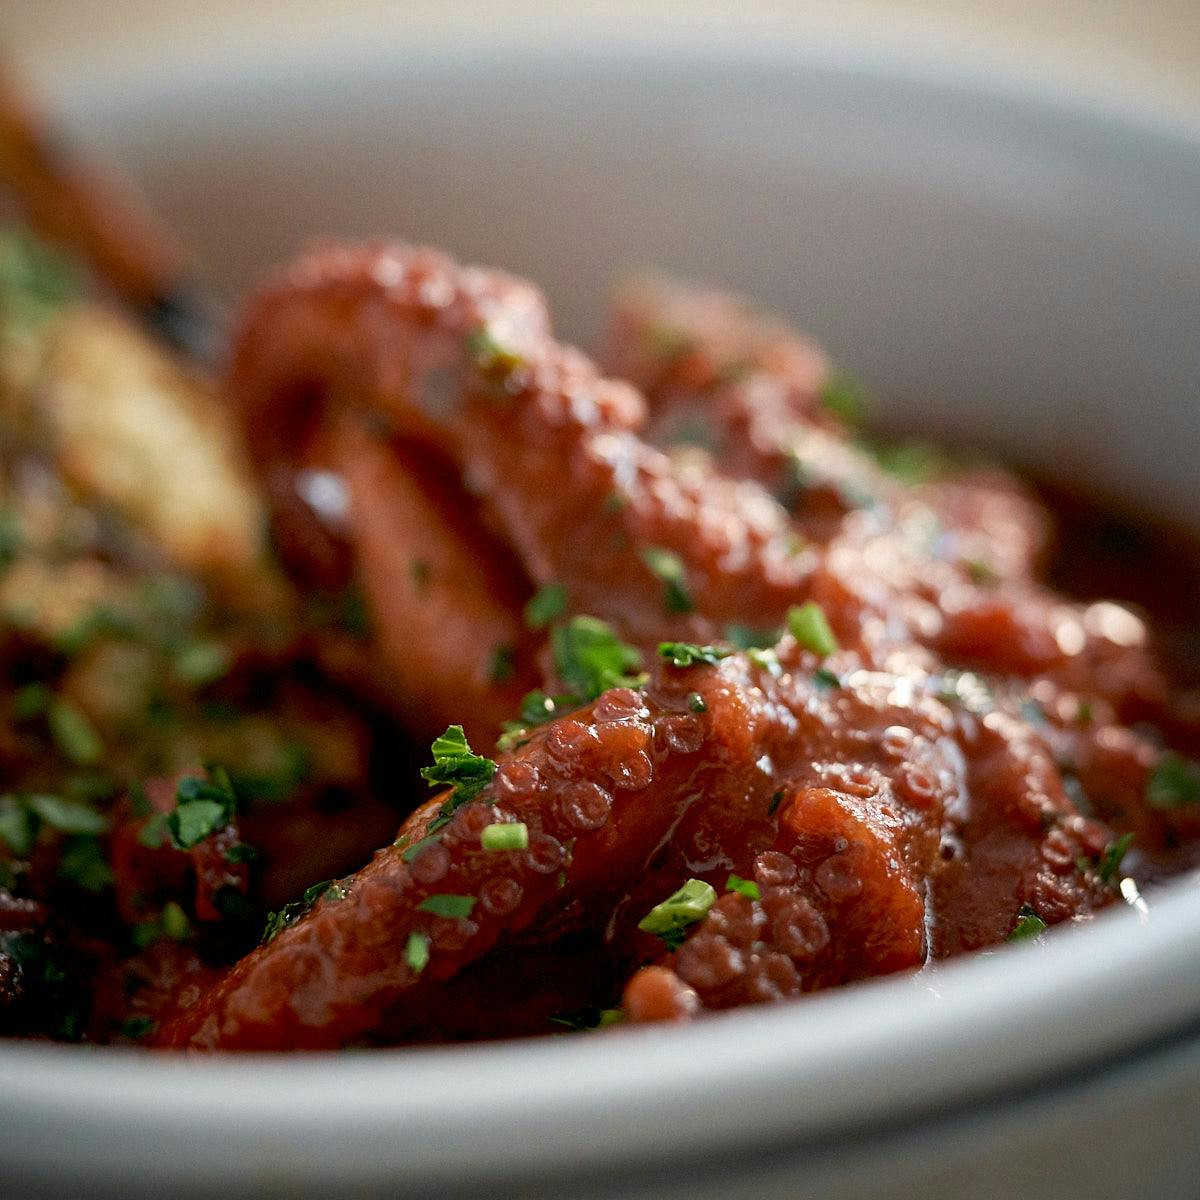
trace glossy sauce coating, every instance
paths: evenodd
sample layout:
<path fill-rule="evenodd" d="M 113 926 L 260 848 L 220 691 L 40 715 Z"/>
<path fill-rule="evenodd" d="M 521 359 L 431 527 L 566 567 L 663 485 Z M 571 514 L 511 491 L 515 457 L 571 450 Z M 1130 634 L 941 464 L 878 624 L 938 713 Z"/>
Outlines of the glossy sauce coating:
<path fill-rule="evenodd" d="M 619 306 L 609 358 L 645 390 L 605 377 L 582 353 L 553 341 L 539 296 L 519 280 L 457 265 L 433 251 L 379 245 L 320 250 L 271 283 L 247 310 L 230 384 L 266 478 L 284 481 L 304 463 L 342 463 L 354 515 L 341 536 L 372 603 L 382 664 L 411 707 L 458 711 L 474 732 L 512 711 L 512 693 L 481 679 L 480 662 L 506 637 L 518 680 L 558 692 L 572 683 L 555 641 L 574 613 L 602 619 L 653 667 L 642 687 L 617 686 L 522 736 L 483 791 L 430 831 L 445 794 L 423 805 L 364 870 L 339 882 L 162 1029 L 159 1044 L 198 1049 L 312 1048 L 543 1031 L 556 987 L 566 1006 L 571 973 L 597 981 L 596 1007 L 619 1005 L 626 1020 L 685 1019 L 705 1010 L 778 1000 L 1004 941 L 1027 910 L 1047 925 L 1084 918 L 1117 899 L 1118 870 L 1148 877 L 1190 855 L 1196 811 L 1148 806 L 1149 782 L 1164 752 L 1160 734 L 1133 721 L 1166 721 L 1180 704 L 1138 615 L 1115 604 L 1070 602 L 1037 579 L 1050 534 L 1046 512 L 1014 478 L 992 469 L 957 469 L 917 481 L 896 478 L 820 404 L 831 370 L 819 350 L 715 297 L 665 290 L 631 293 Z M 480 525 L 465 559 L 454 522 L 404 498 L 419 473 L 396 470 L 420 445 L 460 484 L 444 509 L 474 506 Z M 434 604 L 405 586 L 408 511 L 460 579 L 510 578 L 510 589 L 442 586 Z M 689 879 L 712 886 L 716 899 L 672 941 L 638 928 L 649 912 Z M 818 604 L 841 649 L 806 647 L 779 631 L 798 603 Z M 563 587 L 567 610 L 547 632 L 518 623 L 520 601 L 547 583 Z M 661 640 L 721 643 L 720 661 L 673 667 L 655 649 Z M 704 418 L 709 447 L 681 451 L 668 431 L 681 413 Z M 524 824 L 528 848 L 487 851 L 480 842 L 488 825 Z M 770 635 L 774 650 L 728 653 L 735 626 Z M 527 1018 L 488 1022 L 472 987 L 489 978 L 496 1006 Z M 408 652 L 404 631 L 427 638 L 454 629 L 445 653 Z M 537 963 L 539 983 L 502 970 L 505 961 Z M 1115 849 L 1126 829 L 1138 838 L 1123 867 Z M 677 337 L 646 339 L 647 325 L 667 320 Z M 726 891 L 731 874 L 753 886 Z"/>

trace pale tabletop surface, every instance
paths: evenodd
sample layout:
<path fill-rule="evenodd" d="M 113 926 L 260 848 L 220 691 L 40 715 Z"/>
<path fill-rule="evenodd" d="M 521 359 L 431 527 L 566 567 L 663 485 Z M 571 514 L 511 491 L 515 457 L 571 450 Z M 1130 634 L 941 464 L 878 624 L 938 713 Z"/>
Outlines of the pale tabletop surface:
<path fill-rule="evenodd" d="M 998 59 L 1037 76 L 1107 91 L 1110 95 L 1194 121 L 1200 117 L 1200 0 L 831 0 L 594 0 L 541 0 L 207 0 L 0 0 L 0 52 L 9 52 L 46 92 L 65 78 L 147 65 L 166 50 L 204 56 L 274 52 L 316 46 L 333 37 L 415 39 L 468 22 L 476 28 L 542 21 L 549 13 L 644 27 L 650 37 L 656 28 L 721 24 L 735 36 L 739 24 L 774 23 L 816 32 L 898 42 L 912 49 L 945 49 Z"/>

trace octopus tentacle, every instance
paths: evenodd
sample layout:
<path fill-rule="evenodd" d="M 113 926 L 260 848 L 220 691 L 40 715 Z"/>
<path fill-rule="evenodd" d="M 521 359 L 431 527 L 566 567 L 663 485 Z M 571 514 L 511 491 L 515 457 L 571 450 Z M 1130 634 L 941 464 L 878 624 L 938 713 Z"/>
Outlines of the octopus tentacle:
<path fill-rule="evenodd" d="M 931 693 L 905 694 L 902 680 L 856 669 L 851 655 L 837 661 L 846 683 L 833 691 L 812 675 L 818 660 L 787 640 L 777 669 L 734 655 L 716 666 L 678 669 L 664 664 L 643 693 L 620 688 L 544 728 L 500 764 L 486 789 L 439 826 L 437 799 L 414 813 L 397 844 L 320 898 L 311 911 L 252 954 L 162 1033 L 162 1044 L 200 1048 L 332 1047 L 363 1039 L 380 1028 L 398 1029 L 427 1009 L 436 990 L 487 956 L 545 942 L 577 929 L 608 928 L 610 955 L 633 964 L 656 958 L 655 939 L 637 929 L 639 918 L 689 876 L 721 886 L 732 869 L 760 881 L 763 895 L 749 914 L 739 900 L 722 900 L 678 951 L 658 963 L 709 1006 L 768 1000 L 849 979 L 920 966 L 926 956 L 931 894 L 954 906 L 953 886 L 926 894 L 924 880 L 939 876 L 944 840 L 980 807 L 1001 803 L 964 772 L 960 744 L 970 728 Z M 1052 920 L 1107 903 L 1108 890 L 1044 869 L 1075 812 L 1059 786 L 1048 825 L 1005 825 L 1005 859 L 1023 866 Z M 526 825 L 528 848 L 493 852 L 483 848 L 483 828 L 512 821 Z M 1007 931 L 1026 895 L 1020 888 L 989 914 L 997 937 Z M 629 1000 L 633 1015 L 643 1011 L 636 974 Z"/>

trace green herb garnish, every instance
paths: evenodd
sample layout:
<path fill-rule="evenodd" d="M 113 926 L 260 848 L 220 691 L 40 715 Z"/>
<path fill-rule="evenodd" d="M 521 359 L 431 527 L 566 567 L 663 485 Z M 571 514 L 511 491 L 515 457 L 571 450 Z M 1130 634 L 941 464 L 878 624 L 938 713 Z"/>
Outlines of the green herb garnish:
<path fill-rule="evenodd" d="M 812 678 L 813 685 L 819 691 L 828 691 L 841 687 L 841 680 L 837 674 L 828 668 L 822 667 L 814 671 Z"/>
<path fill-rule="evenodd" d="M 524 823 L 511 822 L 513 823 L 495 823 L 487 826 L 481 831 L 480 840 L 481 848 L 487 852 L 516 851 L 528 849 L 528 829 Z"/>
<path fill-rule="evenodd" d="M 197 776 L 186 776 L 179 781 L 175 795 L 176 808 L 165 817 L 165 828 L 174 847 L 184 850 L 190 849 L 229 824 L 237 810 L 237 800 L 227 775 L 216 767 L 208 780 Z"/>
<path fill-rule="evenodd" d="M 434 834 L 448 824 L 458 809 L 475 798 L 487 785 L 498 767 L 492 759 L 472 753 L 461 725 L 451 725 L 431 746 L 435 764 L 420 771 L 431 787 L 453 785 L 452 790 L 427 828 L 429 835 Z M 410 861 L 406 852 L 405 861 Z"/>
<path fill-rule="evenodd" d="M 89 720 L 80 709 L 70 702 L 61 698 L 55 698 L 50 701 L 46 714 L 48 726 L 55 743 L 64 756 L 77 765 L 86 766 L 95 764 L 102 758 L 104 751 L 103 743 Z"/>
<path fill-rule="evenodd" d="M 113 883 L 114 875 L 104 856 L 98 839 L 94 836 L 78 835 L 67 838 L 57 869 L 59 877 L 82 890 L 94 895 L 101 893 Z"/>
<path fill-rule="evenodd" d="M 726 891 L 740 894 L 753 902 L 761 901 L 761 890 L 756 882 L 744 878 L 732 872 L 726 882 Z"/>
<path fill-rule="evenodd" d="M 685 614 L 694 611 L 694 603 L 686 587 L 686 571 L 682 559 L 672 551 L 657 547 L 646 547 L 641 553 L 642 559 L 653 574 L 665 584 L 664 597 L 664 607 L 667 612 L 673 614 Z"/>
<path fill-rule="evenodd" d="M 427 848 L 440 842 L 440 838 L 436 833 L 425 836 L 403 850 L 401 857 L 405 863 L 410 863 Z"/>
<path fill-rule="evenodd" d="M 523 365 L 524 360 L 522 355 L 515 349 L 504 344 L 490 327 L 484 324 L 469 335 L 467 341 L 467 352 L 479 370 L 488 375 L 506 376 Z"/>
<path fill-rule="evenodd" d="M 25 802 L 33 813 L 47 825 L 61 832 L 72 834 L 96 835 L 106 831 L 109 826 L 108 820 L 94 809 L 78 802 L 47 794 L 33 794 L 25 798 Z"/>
<path fill-rule="evenodd" d="M 337 880 L 329 879 L 314 884 L 303 891 L 301 900 L 287 903 L 279 910 L 268 915 L 262 939 L 263 943 L 269 942 L 283 930 L 293 924 L 303 915 L 323 896 L 328 896 L 330 900 L 342 900 L 348 894 L 344 885 Z"/>
<path fill-rule="evenodd" d="M 1015 942 L 1038 937 L 1047 929 L 1046 923 L 1032 906 L 1026 903 L 1021 905 L 1018 914 L 1018 918 L 1012 930 L 1007 936 L 1007 941 Z"/>
<path fill-rule="evenodd" d="M 1145 795 L 1147 804 L 1156 810 L 1165 811 L 1194 806 L 1200 803 L 1200 766 L 1174 751 L 1162 754 L 1148 776 Z"/>
<path fill-rule="evenodd" d="M 762 649 L 772 648 L 780 641 L 781 634 L 779 630 L 763 630 L 739 623 L 732 623 L 726 626 L 726 638 L 737 650 Z"/>
<path fill-rule="evenodd" d="M 526 604 L 523 611 L 524 623 L 530 628 L 544 628 L 566 613 L 568 601 L 568 590 L 562 583 L 549 583 L 540 589 Z"/>
<path fill-rule="evenodd" d="M 554 628 L 550 637 L 557 673 L 582 703 L 591 701 L 610 688 L 639 687 L 643 681 L 636 673 L 641 665 L 641 655 L 635 648 L 622 642 L 608 624 L 594 617 L 579 615 Z"/>
<path fill-rule="evenodd" d="M 834 653 L 840 648 L 822 607 L 814 601 L 809 601 L 801 605 L 792 607 L 788 610 L 787 619 L 788 628 L 796 642 L 804 648 L 821 657 L 826 657 Z"/>
<path fill-rule="evenodd" d="M 659 644 L 658 654 L 677 668 L 687 668 L 699 665 L 716 665 L 723 659 L 729 657 L 732 651 L 718 646 L 679 642 L 665 642 Z"/>
<path fill-rule="evenodd" d="M 655 906 L 638 924 L 638 928 L 644 932 L 658 935 L 674 950 L 684 941 L 686 929 L 703 918 L 716 901 L 716 893 L 710 884 L 693 877 L 683 884 L 676 892 Z"/>
<path fill-rule="evenodd" d="M 498 684 L 508 681 L 515 675 L 516 667 L 514 647 L 508 644 L 501 644 L 494 649 L 489 663 L 488 674 L 489 681 L 494 684 Z"/>
<path fill-rule="evenodd" d="M 184 645 L 175 656 L 173 664 L 174 675 L 183 683 L 195 687 L 204 687 L 224 677 L 232 667 L 232 658 L 227 648 L 219 642 L 207 640 L 195 640 Z"/>
<path fill-rule="evenodd" d="M 688 694 L 687 701 L 690 711 L 697 714 L 707 712 L 707 707 L 706 702 L 701 694 L 694 691 Z"/>
<path fill-rule="evenodd" d="M 123 1037 L 132 1040 L 138 1040 L 146 1036 L 155 1029 L 156 1023 L 152 1018 L 145 1016 L 136 1016 L 124 1020 L 120 1026 L 120 1032 Z"/>
<path fill-rule="evenodd" d="M 477 898 L 473 896 L 454 894 L 436 894 L 426 897 L 418 906 L 420 910 L 442 917 L 459 919 L 468 917 L 477 902 Z"/>
<path fill-rule="evenodd" d="M 0 234 L 0 318 L 26 328 L 36 328 L 79 299 L 82 289 L 80 275 L 72 259 L 38 239 L 26 230 L 18 228 Z"/>
<path fill-rule="evenodd" d="M 452 725 L 432 743 L 433 766 L 422 768 L 421 775 L 432 787 L 452 785 L 453 791 L 442 807 L 440 816 L 448 820 L 455 810 L 476 797 L 489 783 L 497 768 L 495 762 L 489 758 L 475 754 L 470 748 L 461 725 Z"/>
<path fill-rule="evenodd" d="M 573 1032 L 585 1032 L 607 1027 L 624 1021 L 624 1012 L 617 1007 L 607 1009 L 591 1009 L 574 1012 L 559 1013 L 549 1018 L 551 1023 L 565 1028 Z"/>
<path fill-rule="evenodd" d="M 824 408 L 844 424 L 854 428 L 864 426 L 868 415 L 870 406 L 869 398 L 863 386 L 849 374 L 841 370 L 833 370 L 820 393 L 820 401 Z"/>
<path fill-rule="evenodd" d="M 1134 834 L 1130 832 L 1123 835 L 1106 846 L 1098 859 L 1079 858 L 1076 866 L 1083 872 L 1093 870 L 1102 882 L 1109 883 L 1115 878 L 1121 867 L 1124 858 L 1134 839 Z"/>
<path fill-rule="evenodd" d="M 430 957 L 430 944 L 431 940 L 428 934 L 421 931 L 413 931 L 409 933 L 406 943 L 404 955 L 406 964 L 415 975 L 420 975 L 428 964 Z"/>

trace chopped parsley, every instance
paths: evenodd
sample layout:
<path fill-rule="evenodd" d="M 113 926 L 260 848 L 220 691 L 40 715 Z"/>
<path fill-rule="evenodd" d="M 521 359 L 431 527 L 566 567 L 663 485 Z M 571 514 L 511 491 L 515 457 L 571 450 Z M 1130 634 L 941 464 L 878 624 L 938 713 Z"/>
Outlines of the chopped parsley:
<path fill-rule="evenodd" d="M 31 720 L 44 714 L 48 707 L 52 697 L 50 690 L 44 683 L 31 683 L 18 688 L 12 699 L 12 712 L 14 719 L 20 721 Z"/>
<path fill-rule="evenodd" d="M 610 688 L 640 686 L 643 681 L 636 673 L 641 668 L 641 655 L 635 648 L 622 642 L 608 624 L 594 617 L 583 615 L 572 618 L 552 631 L 551 641 L 557 673 L 582 703 L 591 701 Z"/>
<path fill-rule="evenodd" d="M 657 547 L 646 547 L 641 554 L 642 559 L 650 570 L 665 586 L 663 603 L 666 611 L 672 614 L 685 614 L 694 611 L 694 603 L 686 587 L 686 571 L 682 559 L 672 551 Z"/>
<path fill-rule="evenodd" d="M 703 713 L 707 711 L 707 705 L 702 695 L 698 692 L 693 692 L 688 694 L 687 701 L 689 709 L 694 713 Z"/>
<path fill-rule="evenodd" d="M 814 601 L 809 601 L 801 605 L 792 607 L 788 610 L 787 619 L 788 628 L 797 643 L 804 648 L 821 657 L 826 657 L 839 649 L 839 645 L 822 607 Z"/>
<path fill-rule="evenodd" d="M 404 955 L 406 965 L 416 975 L 420 975 L 428 964 L 430 957 L 430 945 L 431 939 L 427 933 L 415 930 L 409 933 L 406 943 Z"/>
<path fill-rule="evenodd" d="M 497 768 L 496 763 L 491 759 L 472 752 L 461 725 L 452 725 L 432 743 L 431 751 L 434 759 L 433 766 L 422 768 L 421 775 L 432 787 L 452 785 L 453 790 L 427 829 L 431 834 L 448 824 L 457 809 L 474 799 L 489 783 Z"/>
<path fill-rule="evenodd" d="M 58 876 L 79 889 L 94 895 L 104 892 L 114 881 L 113 873 L 104 856 L 98 839 L 94 836 L 74 835 L 67 839 L 57 869 Z"/>
<path fill-rule="evenodd" d="M 203 687 L 218 681 L 228 673 L 232 665 L 231 655 L 225 646 L 215 641 L 198 639 L 184 645 L 175 656 L 173 664 L 174 675 L 182 682 L 195 687 Z"/>
<path fill-rule="evenodd" d="M 740 894 L 753 902 L 761 901 L 761 890 L 756 882 L 744 878 L 732 872 L 726 882 L 726 891 Z"/>
<path fill-rule="evenodd" d="M 477 897 L 457 894 L 435 894 L 427 897 L 418 906 L 420 910 L 445 918 L 467 918 L 477 902 Z"/>
<path fill-rule="evenodd" d="M 156 1023 L 152 1018 L 145 1016 L 136 1016 L 124 1020 L 120 1026 L 120 1032 L 122 1036 L 130 1040 L 138 1040 L 146 1036 L 155 1029 Z"/>
<path fill-rule="evenodd" d="M 0 797 L 0 837 L 14 856 L 23 857 L 30 853 L 42 825 L 73 838 L 91 839 L 109 829 L 109 821 L 93 808 L 81 802 L 50 794 L 33 794 L 25 795 L 5 794 Z"/>
<path fill-rule="evenodd" d="M 187 914 L 177 902 L 171 901 L 164 905 L 160 917 L 160 923 L 163 934 L 172 940 L 179 941 L 186 941 L 192 935 L 192 926 Z"/>
<path fill-rule="evenodd" d="M 237 810 L 237 800 L 227 775 L 218 768 L 214 768 L 211 779 L 187 775 L 178 782 L 175 796 L 176 806 L 164 819 L 163 826 L 176 849 L 189 850 L 230 823 Z"/>
<path fill-rule="evenodd" d="M 26 328 L 36 328 L 78 299 L 81 293 L 81 279 L 73 260 L 21 228 L 14 228 L 0 235 L 0 318 Z"/>
<path fill-rule="evenodd" d="M 999 576 L 994 567 L 985 559 L 978 557 L 963 560 L 969 579 L 978 586 L 991 587 L 999 581 Z"/>
<path fill-rule="evenodd" d="M 732 651 L 718 646 L 679 642 L 665 642 L 659 644 L 658 654 L 677 668 L 687 668 L 699 665 L 716 665 L 723 659 L 729 657 Z"/>
<path fill-rule="evenodd" d="M 453 785 L 456 807 L 474 798 L 488 784 L 496 770 L 495 761 L 472 752 L 461 725 L 452 725 L 432 743 L 433 765 L 421 769 L 421 776 L 432 786 Z"/>
<path fill-rule="evenodd" d="M 487 375 L 504 377 L 523 366 L 524 358 L 518 351 L 502 342 L 493 330 L 486 325 L 482 325 L 468 336 L 466 348 L 468 353 L 478 369 Z"/>
<path fill-rule="evenodd" d="M 780 630 L 763 630 L 739 623 L 732 623 L 726 626 L 726 638 L 737 650 L 768 649 L 774 647 L 780 639 Z"/>
<path fill-rule="evenodd" d="M 53 795 L 35 794 L 25 798 L 25 802 L 33 813 L 47 825 L 61 832 L 73 834 L 96 835 L 107 830 L 110 824 L 105 817 L 89 806 Z"/>
<path fill-rule="evenodd" d="M 328 896 L 330 900 L 342 900 L 348 894 L 346 887 L 337 880 L 329 879 L 314 884 L 303 891 L 301 900 L 287 903 L 279 910 L 268 915 L 262 938 L 263 944 L 268 943 L 286 928 L 293 924 L 310 909 L 322 896 Z"/>
<path fill-rule="evenodd" d="M 550 583 L 541 588 L 526 604 L 523 611 L 524 623 L 530 628 L 544 628 L 566 613 L 568 602 L 568 590 L 562 583 Z"/>
<path fill-rule="evenodd" d="M 166 938 L 173 941 L 182 942 L 190 939 L 193 931 L 191 922 L 182 906 L 174 901 L 169 901 L 163 907 L 157 920 L 140 923 L 132 928 L 131 935 L 134 944 L 138 949 L 143 949 L 160 938 Z"/>
<path fill-rule="evenodd" d="M 671 949 L 677 949 L 684 939 L 686 930 L 704 917 L 716 901 L 716 893 L 711 885 L 699 879 L 693 878 L 685 882 L 676 892 L 655 906 L 638 924 L 638 930 L 660 936 Z"/>
<path fill-rule="evenodd" d="M 917 440 L 904 440 L 899 442 L 883 443 L 869 443 L 864 446 L 874 457 L 880 468 L 904 483 L 910 485 L 922 484 L 946 473 L 953 465 L 942 451 L 929 443 Z"/>
<path fill-rule="evenodd" d="M 781 789 L 774 792 L 770 800 L 768 807 L 768 816 L 774 816 L 778 809 L 785 795 L 784 791 Z"/>
<path fill-rule="evenodd" d="M 623 1010 L 616 1008 L 591 1009 L 574 1012 L 563 1012 L 549 1018 L 551 1023 L 565 1028 L 573 1032 L 585 1032 L 607 1027 L 622 1022 L 624 1018 Z"/>
<path fill-rule="evenodd" d="M 61 698 L 55 698 L 50 701 L 46 714 L 47 721 L 53 740 L 64 756 L 77 765 L 84 766 L 94 765 L 102 758 L 104 751 L 103 743 L 89 720 L 81 710 L 69 701 Z"/>
<path fill-rule="evenodd" d="M 780 674 L 782 669 L 776 651 L 772 648 L 765 649 L 751 648 L 745 651 L 748 660 L 755 666 L 768 671 L 775 675 Z"/>
<path fill-rule="evenodd" d="M 941 678 L 937 693 L 938 698 L 946 703 L 960 703 L 969 711 L 977 713 L 983 712 L 993 707 L 994 699 L 991 691 L 984 679 L 972 672 L 953 669 L 945 672 Z"/>
<path fill-rule="evenodd" d="M 426 849 L 440 841 L 439 837 L 435 834 L 430 834 L 413 843 L 405 848 L 401 856 L 404 863 L 410 863 Z"/>
<path fill-rule="evenodd" d="M 841 370 L 833 370 L 821 391 L 820 401 L 824 408 L 846 426 L 857 428 L 865 424 L 870 408 L 869 397 L 860 383 L 849 374 Z"/>
<path fill-rule="evenodd" d="M 1026 903 L 1020 906 L 1017 920 L 1012 930 L 1007 936 L 1007 941 L 1015 942 L 1038 937 L 1047 929 L 1046 923 L 1032 906 Z"/>
<path fill-rule="evenodd" d="M 514 822 L 512 823 L 494 823 L 485 827 L 480 833 L 480 843 L 483 850 L 491 852 L 524 850 L 528 848 L 528 827 L 523 823 Z"/>
<path fill-rule="evenodd" d="M 1094 871 L 1103 883 L 1111 883 L 1119 872 L 1124 858 L 1134 839 L 1134 834 L 1130 832 L 1123 835 L 1106 846 L 1098 859 L 1081 858 L 1077 860 L 1077 867 L 1082 872 Z"/>
<path fill-rule="evenodd" d="M 1146 802 L 1152 808 L 1163 811 L 1200 805 L 1200 766 L 1174 751 L 1168 751 L 1161 756 L 1148 776 L 1146 788 Z"/>
<path fill-rule="evenodd" d="M 7 845 L 10 852 L 17 857 L 23 857 L 28 854 L 36 837 L 37 825 L 35 817 L 16 795 L 2 795 L 0 799 L 0 837 Z"/>
<path fill-rule="evenodd" d="M 510 680 L 515 674 L 516 668 L 514 647 L 508 644 L 501 644 L 494 649 L 489 663 L 488 676 L 490 683 L 499 684 Z"/>
<path fill-rule="evenodd" d="M 814 672 L 812 678 L 813 685 L 817 690 L 822 692 L 836 689 L 841 686 L 841 679 L 836 673 L 826 667 L 821 667 Z"/>

